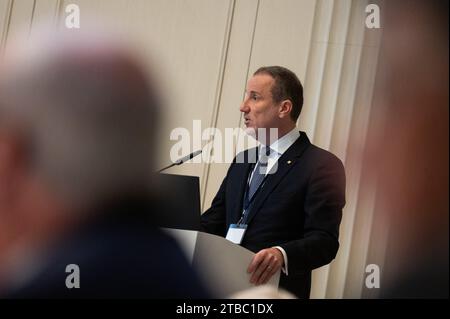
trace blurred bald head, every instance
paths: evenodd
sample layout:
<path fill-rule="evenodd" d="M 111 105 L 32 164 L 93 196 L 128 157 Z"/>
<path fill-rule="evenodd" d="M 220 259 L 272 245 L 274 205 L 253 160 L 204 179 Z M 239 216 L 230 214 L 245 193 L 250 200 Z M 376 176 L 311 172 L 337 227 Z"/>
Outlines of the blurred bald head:
<path fill-rule="evenodd" d="M 24 46 L 10 50 L 11 56 L 6 57 L 0 67 L 0 134 L 14 136 L 14 142 L 20 142 L 20 150 L 25 170 L 56 195 L 71 203 L 89 203 L 145 187 L 152 171 L 151 153 L 154 140 L 156 119 L 159 102 L 155 89 L 132 54 L 106 37 L 90 35 L 86 36 L 66 31 L 36 37 Z M 7 157 L 0 155 L 4 167 Z"/>

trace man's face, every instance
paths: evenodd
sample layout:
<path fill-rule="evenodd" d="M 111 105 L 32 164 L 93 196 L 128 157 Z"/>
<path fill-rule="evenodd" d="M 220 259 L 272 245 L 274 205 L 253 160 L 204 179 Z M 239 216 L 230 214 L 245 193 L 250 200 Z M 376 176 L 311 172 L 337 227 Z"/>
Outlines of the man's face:
<path fill-rule="evenodd" d="M 265 128 L 267 129 L 272 128 L 278 128 L 280 124 L 279 119 L 279 109 L 278 104 L 274 103 L 272 96 L 271 90 L 275 80 L 270 75 L 264 74 L 259 74 L 254 76 L 248 81 L 245 97 L 240 107 L 240 111 L 244 113 L 244 122 L 248 133 L 258 132 L 258 129 Z"/>

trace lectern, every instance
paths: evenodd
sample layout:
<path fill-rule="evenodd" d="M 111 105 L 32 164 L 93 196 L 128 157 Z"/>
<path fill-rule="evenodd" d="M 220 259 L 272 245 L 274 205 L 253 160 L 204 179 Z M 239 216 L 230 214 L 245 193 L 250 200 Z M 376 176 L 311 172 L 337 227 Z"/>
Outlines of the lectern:
<path fill-rule="evenodd" d="M 249 264 L 253 257 L 254 253 L 221 237 L 198 231 L 200 227 L 200 202 L 199 177 L 165 174 L 161 174 L 161 181 L 166 190 L 165 200 L 171 208 L 163 211 L 160 224 L 162 228 L 178 241 L 187 258 L 208 287 L 220 297 L 227 297 L 234 293 L 253 287 L 249 282 L 250 277 L 246 271 Z M 278 287 L 280 273 L 278 271 L 267 284 Z"/>

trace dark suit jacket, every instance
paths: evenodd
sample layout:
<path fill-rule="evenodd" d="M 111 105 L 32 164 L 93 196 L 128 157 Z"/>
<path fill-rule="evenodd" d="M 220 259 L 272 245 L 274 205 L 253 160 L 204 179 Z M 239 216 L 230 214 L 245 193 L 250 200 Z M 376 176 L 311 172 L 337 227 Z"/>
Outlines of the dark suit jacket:
<path fill-rule="evenodd" d="M 49 250 L 42 269 L 22 286 L 8 292 L 2 297 L 11 298 L 209 298 L 210 296 L 189 264 L 176 242 L 153 224 L 155 211 L 163 208 L 154 203 L 143 200 L 127 199 L 109 204 L 102 209 L 103 213 L 94 215 L 96 219 L 91 219 L 53 245 Z M 80 288 L 67 289 L 65 281 L 69 273 L 64 272 L 68 264 L 77 264 L 80 270 Z"/>
<path fill-rule="evenodd" d="M 343 207 L 345 203 L 345 175 L 342 163 L 336 156 L 311 144 L 305 133 L 301 132 L 300 136 L 288 150 L 279 158 L 277 173 L 268 175 L 263 186 L 255 197 L 254 203 L 249 212 L 248 227 L 241 245 L 246 248 L 255 252 L 268 247 L 280 246 L 286 251 L 288 259 L 288 276 L 282 274 L 279 285 L 302 298 L 309 298 L 311 279 L 311 270 L 329 263 L 333 260 L 339 247 L 338 236 Z M 230 224 L 236 223 L 242 215 L 243 197 L 252 166 L 249 162 L 252 153 L 247 150 L 236 157 L 209 209 L 202 216 L 202 230 L 225 237 Z M 235 159 L 244 158 L 244 163 Z"/>

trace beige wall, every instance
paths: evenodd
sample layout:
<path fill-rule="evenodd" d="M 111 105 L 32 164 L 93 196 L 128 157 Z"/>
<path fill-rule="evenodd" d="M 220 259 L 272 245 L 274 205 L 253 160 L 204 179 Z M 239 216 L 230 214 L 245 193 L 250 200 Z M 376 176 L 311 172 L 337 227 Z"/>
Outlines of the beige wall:
<path fill-rule="evenodd" d="M 108 21 L 108 26 L 123 37 L 138 44 L 152 71 L 158 75 L 166 94 L 167 108 L 162 130 L 160 164 L 169 163 L 169 151 L 174 142 L 169 140 L 171 130 L 176 127 L 184 127 L 192 131 L 192 120 L 201 120 L 202 127 L 232 128 L 241 126 L 241 117 L 238 108 L 243 96 L 247 79 L 260 65 L 284 65 L 297 73 L 305 88 L 305 104 L 298 126 L 307 133 L 314 143 L 335 153 L 345 164 L 347 175 L 347 201 L 341 228 L 341 249 L 332 264 L 314 271 L 312 298 L 359 298 L 362 294 L 368 248 L 370 244 L 374 202 L 375 185 L 361 185 L 362 171 L 362 159 L 372 102 L 372 95 L 381 31 L 366 29 L 364 24 L 366 0 L 128 0 L 0 0 L 0 42 L 2 51 L 7 49 L 11 33 L 20 28 L 29 28 L 31 37 L 41 18 L 61 26 L 65 18 L 64 7 L 70 3 L 79 4 L 81 13 L 81 28 L 92 16 L 97 21 Z M 229 164 L 187 164 L 170 171 L 174 173 L 200 176 L 203 211 L 208 207 L 228 168 Z"/>

